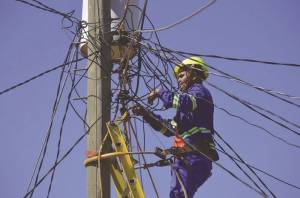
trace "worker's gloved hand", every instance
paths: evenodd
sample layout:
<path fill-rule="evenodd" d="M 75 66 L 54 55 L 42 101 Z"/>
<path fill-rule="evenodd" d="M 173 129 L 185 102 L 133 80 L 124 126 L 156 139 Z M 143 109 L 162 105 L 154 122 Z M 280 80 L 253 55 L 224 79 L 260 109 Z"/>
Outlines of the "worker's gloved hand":
<path fill-rule="evenodd" d="M 154 89 L 156 90 L 151 91 L 148 95 L 147 97 L 148 101 L 149 104 L 153 104 L 153 102 L 158 96 L 160 90 L 158 89 Z"/>
<path fill-rule="evenodd" d="M 132 109 L 133 114 L 137 115 L 142 116 L 145 121 L 149 124 L 150 124 L 152 128 L 158 131 L 162 128 L 162 124 L 161 120 L 157 119 L 153 113 L 147 109 L 140 105 L 136 105 L 138 106 L 134 106 Z"/>
<path fill-rule="evenodd" d="M 133 107 L 132 110 L 133 114 L 137 115 L 138 116 L 143 116 L 147 114 L 147 110 L 142 106 L 141 105 L 137 105 Z"/>

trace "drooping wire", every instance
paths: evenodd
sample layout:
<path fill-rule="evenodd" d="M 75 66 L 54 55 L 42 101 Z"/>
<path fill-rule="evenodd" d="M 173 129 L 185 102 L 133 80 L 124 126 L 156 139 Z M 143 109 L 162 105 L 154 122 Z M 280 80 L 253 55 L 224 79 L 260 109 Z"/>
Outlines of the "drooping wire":
<path fill-rule="evenodd" d="M 274 198 L 276 198 L 276 196 L 275 195 L 265 183 L 257 174 L 241 157 L 237 152 L 230 147 L 231 149 L 238 158 L 239 160 L 243 162 L 243 163 L 254 175 L 260 182 L 268 191 Z M 266 195 L 266 194 L 258 185 L 247 173 L 245 170 L 243 170 L 241 166 L 230 156 L 229 158 L 233 161 L 240 170 L 252 181 L 255 185 L 256 186 L 262 191 L 262 193 Z M 220 147 L 223 152 L 225 152 L 224 148 L 216 141 L 215 142 L 219 148 Z M 217 136 L 221 139 L 221 137 L 219 133 L 215 131 L 214 131 Z"/>
<path fill-rule="evenodd" d="M 216 149 L 226 155 L 232 159 L 243 164 L 249 168 L 256 170 L 278 181 L 285 184 L 298 190 L 300 190 L 300 187 L 297 186 L 275 176 L 267 172 L 249 164 L 244 161 L 233 147 L 225 140 L 224 139 L 216 130 L 215 133 L 220 140 L 238 157 L 238 159 L 234 157 L 229 155 L 226 151 L 222 149 L 223 150 Z"/>
<path fill-rule="evenodd" d="M 274 97 L 278 99 L 288 103 L 297 107 L 300 107 L 300 105 L 284 98 L 283 98 L 279 96 L 284 96 L 291 99 L 296 99 L 300 100 L 300 97 L 296 96 L 293 96 L 289 94 L 284 93 L 279 91 L 275 91 L 270 89 L 264 88 L 263 87 L 254 85 L 239 78 L 235 76 L 229 74 L 214 67 L 210 65 L 206 64 L 209 68 L 214 70 L 222 74 L 223 75 L 212 73 L 211 71 L 211 74 L 221 77 L 223 77 L 242 84 L 246 85 L 255 89 L 261 91 Z M 162 46 L 159 43 L 160 47 L 160 50 L 159 50 L 157 48 L 155 53 L 159 54 L 159 51 L 167 52 L 170 55 L 174 57 L 176 55 L 178 55 L 183 58 L 189 58 L 189 57 L 186 53 L 178 51 L 172 50 Z M 152 46 L 146 45 L 144 44 L 143 46 L 151 49 L 152 53 L 154 49 L 154 48 L 150 47 Z M 179 60 L 171 62 L 174 64 L 179 63 Z M 200 54 L 188 54 L 190 55 L 201 56 Z M 264 61 L 258 62 L 260 61 L 255 61 L 258 63 L 265 63 Z M 153 43 L 157 46 L 159 44 L 155 43 Z M 281 63 L 277 63 L 275 64 L 279 64 Z M 274 62 L 273 62 L 274 64 L 276 63 Z"/>
<path fill-rule="evenodd" d="M 298 147 L 297 145 L 290 143 L 283 139 L 279 137 L 274 135 L 270 132 L 264 128 L 260 126 L 253 124 L 252 124 L 248 121 L 242 118 L 241 118 L 242 120 L 247 122 L 247 123 L 257 127 L 261 129 L 262 129 L 270 134 L 274 137 L 277 137 L 275 138 L 279 139 L 284 142 L 292 146 L 294 146 Z M 281 117 L 273 113 L 271 114 L 274 115 L 277 117 L 279 117 L 286 122 L 295 126 L 297 126 L 296 124 L 289 121 L 288 120 Z M 226 109 L 225 112 L 228 112 Z M 234 117 L 238 117 L 240 116 L 236 116 Z M 269 111 L 268 111 L 269 113 L 271 112 Z"/>
<path fill-rule="evenodd" d="M 48 128 L 43 146 L 41 152 L 37 161 L 36 167 L 38 167 L 35 179 L 34 185 L 35 187 L 39 179 L 39 175 L 42 168 L 48 145 L 48 143 L 51 133 L 55 115 L 57 111 L 58 105 L 60 102 L 61 89 L 61 85 L 65 69 L 66 64 L 71 54 L 71 50 L 73 46 L 73 44 L 72 43 L 69 47 L 69 49 L 63 65 L 59 80 L 59 81 L 56 93 L 56 97 L 53 105 L 51 118 L 50 123 Z M 33 196 L 34 190 L 30 192 L 30 198 Z M 30 187 L 32 180 L 31 178 L 28 188 Z M 34 168 L 33 176 L 35 173 L 36 168 Z M 28 191 L 27 189 L 27 193 L 28 195 Z M 74 39 L 76 38 L 75 36 Z"/>
<path fill-rule="evenodd" d="M 206 4 L 202 6 L 191 14 L 191 15 L 185 17 L 179 20 L 174 23 L 171 24 L 164 27 L 163 27 L 156 29 L 141 30 L 137 30 L 137 32 L 147 33 L 152 32 L 157 32 L 169 29 L 174 27 L 188 20 L 197 15 L 209 7 L 217 1 L 215 0 L 209 0 Z"/>
<path fill-rule="evenodd" d="M 232 94 L 228 93 L 230 92 L 225 91 L 222 89 L 216 86 L 211 83 L 207 82 L 209 85 L 225 94 L 231 98 L 235 99 L 237 101 L 251 110 L 257 113 L 263 117 L 269 120 L 286 129 L 300 136 L 300 132 L 297 131 L 289 127 L 283 123 L 280 122 L 273 119 L 269 116 L 263 113 L 262 113 L 254 108 L 250 103 L 237 97 Z"/>
<path fill-rule="evenodd" d="M 102 118 L 102 115 L 100 115 L 95 121 L 95 122 L 90 125 L 92 126 L 90 126 L 86 123 L 85 123 L 88 128 L 85 133 L 80 136 L 74 143 L 55 164 L 50 168 L 48 170 L 36 183 L 31 189 L 27 191 L 27 192 L 24 196 L 24 198 L 28 197 L 31 193 L 35 191 L 35 190 L 47 177 L 53 170 L 55 168 L 66 159 L 66 158 L 74 149 L 84 138 L 89 132 L 92 127 Z"/>
<path fill-rule="evenodd" d="M 66 104 L 62 120 L 61 125 L 59 132 L 59 136 L 57 146 L 57 151 L 55 160 L 54 164 L 56 164 L 58 160 L 60 153 L 62 137 L 64 126 L 65 121 L 67 117 L 68 112 L 71 101 L 71 98 L 74 91 L 75 81 L 76 75 L 73 74 L 73 77 L 70 73 L 71 83 L 71 87 L 67 97 L 67 104 Z M 47 198 L 49 198 L 52 186 L 56 169 L 55 167 L 52 172 L 52 173 L 48 190 Z M 76 60 L 78 57 L 78 48 L 76 48 L 74 55 Z M 77 64 L 76 62 L 74 69 L 75 74 L 76 74 Z M 68 72 L 70 72 L 71 71 L 71 67 L 70 67 Z M 68 77 L 67 75 L 66 80 Z"/>
<path fill-rule="evenodd" d="M 71 26 L 69 27 L 73 26 L 73 22 L 74 23 L 78 24 L 80 20 L 79 20 L 73 16 L 73 15 L 75 11 L 72 11 L 68 13 L 64 13 L 59 11 L 44 4 L 39 1 L 35 0 L 30 0 L 36 3 L 31 3 L 26 0 L 15 0 L 17 1 L 25 4 L 36 8 L 38 9 L 52 13 L 57 14 L 67 19 L 71 22 Z"/>
<path fill-rule="evenodd" d="M 70 64 L 84 60 L 86 58 L 79 58 L 79 59 L 66 62 L 60 65 L 54 67 L 45 71 L 30 78 L 22 82 L 16 84 L 12 86 L 1 91 L 0 92 L 0 96 L 15 89 L 20 87 L 26 84 L 43 76 L 56 70 L 60 68 L 62 68 Z"/>
<path fill-rule="evenodd" d="M 277 62 L 273 61 L 269 61 L 253 59 L 244 58 L 240 58 L 228 57 L 217 55 L 202 54 L 186 52 L 182 51 L 174 50 L 172 51 L 174 52 L 191 56 L 198 56 L 210 58 L 222 59 L 232 61 L 248 62 L 253 63 L 267 64 L 272 65 L 283 66 L 296 67 L 300 67 L 300 64 L 294 63 Z M 167 49 L 166 47 L 165 49 Z"/>

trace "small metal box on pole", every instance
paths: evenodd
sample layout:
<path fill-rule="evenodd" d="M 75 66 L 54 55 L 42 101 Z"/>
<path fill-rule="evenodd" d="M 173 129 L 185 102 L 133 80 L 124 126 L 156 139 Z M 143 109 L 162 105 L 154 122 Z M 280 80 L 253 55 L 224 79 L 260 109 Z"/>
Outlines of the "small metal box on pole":
<path fill-rule="evenodd" d="M 112 38 L 111 49 L 111 58 L 113 62 L 119 62 L 122 56 L 123 51 L 125 50 L 129 43 L 127 42 L 129 41 L 128 37 L 132 36 L 132 34 L 138 27 L 138 23 L 140 15 L 140 11 L 137 7 L 139 3 L 139 0 L 128 0 L 128 5 L 126 0 L 111 0 L 111 34 Z M 83 56 L 87 56 L 87 47 L 88 27 L 87 22 L 85 27 L 83 28 L 81 41 L 80 45 L 80 49 Z M 82 13 L 82 21 L 88 22 L 88 0 L 83 0 Z M 134 56 L 135 52 L 133 51 L 130 57 Z"/>

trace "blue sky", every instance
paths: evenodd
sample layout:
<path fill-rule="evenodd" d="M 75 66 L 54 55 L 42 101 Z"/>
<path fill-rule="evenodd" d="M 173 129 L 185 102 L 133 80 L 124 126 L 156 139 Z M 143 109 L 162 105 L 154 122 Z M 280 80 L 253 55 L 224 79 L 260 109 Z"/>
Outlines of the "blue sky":
<path fill-rule="evenodd" d="M 253 1 L 225 1 L 219 0 L 211 7 L 188 21 L 168 30 L 158 32 L 162 45 L 172 49 L 196 53 L 281 62 L 300 63 L 300 46 L 299 1 L 293 0 Z M 1 195 L 8 198 L 19 197 L 25 193 L 37 157 L 48 127 L 60 71 L 55 71 L 16 89 L 0 96 L 0 111 L 1 119 L 0 148 L 1 162 L 0 169 Z M 62 63 L 71 40 L 71 35 L 62 29 L 60 16 L 35 9 L 19 2 L 5 0 L 0 2 L 1 39 L 0 91 L 37 74 Z M 228 115 L 221 110 L 215 109 L 215 128 L 241 155 L 247 162 L 289 182 L 299 186 L 300 173 L 298 169 L 300 164 L 299 155 L 300 150 L 278 141 L 263 131 Z M 299 82 L 300 68 L 206 58 L 208 64 L 242 79 L 255 85 L 300 97 Z M 57 169 L 51 195 L 53 197 L 84 197 L 86 193 L 84 159 L 87 141 L 83 140 Z M 300 123 L 298 107 L 293 106 L 243 85 L 210 74 L 209 81 L 241 98 L 268 109 L 295 123 Z M 238 182 L 222 170 L 214 166 L 213 175 L 198 191 L 195 197 L 243 197 L 248 198 L 259 197 L 257 194 Z M 189 0 L 191 1 L 168 0 L 164 1 L 148 1 L 147 13 L 156 27 L 160 27 L 170 24 L 194 11 L 206 1 Z M 293 143 L 300 145 L 300 140 L 298 136 L 250 111 L 212 87 L 208 86 L 212 93 L 216 105 L 224 108 L 258 125 L 262 126 Z M 82 123 L 72 112 L 67 120 L 63 136 L 62 152 L 66 151 L 84 131 Z M 278 197 L 299 197 L 299 191 L 259 174 Z M 151 170 L 156 181 L 161 197 L 167 197 L 169 188 L 169 168 L 157 168 Z M 48 1 L 48 5 L 65 12 L 75 10 L 75 17 L 81 17 L 81 0 Z M 58 121 L 54 126 L 43 173 L 51 166 L 56 152 Z M 167 147 L 172 140 L 156 135 L 147 127 L 147 149 L 151 150 L 156 146 L 161 146 L 160 140 Z M 232 162 L 221 155 L 220 163 L 245 179 Z M 34 197 L 46 197 L 49 178 L 39 186 Z M 144 184 L 147 197 L 154 197 L 153 191 L 147 178 Z M 82 93 L 86 93 L 86 81 L 78 85 Z M 172 117 L 173 111 L 163 113 L 167 117 Z M 63 110 L 59 110 L 57 120 L 61 119 Z M 84 106 L 78 103 L 78 108 L 83 112 Z"/>

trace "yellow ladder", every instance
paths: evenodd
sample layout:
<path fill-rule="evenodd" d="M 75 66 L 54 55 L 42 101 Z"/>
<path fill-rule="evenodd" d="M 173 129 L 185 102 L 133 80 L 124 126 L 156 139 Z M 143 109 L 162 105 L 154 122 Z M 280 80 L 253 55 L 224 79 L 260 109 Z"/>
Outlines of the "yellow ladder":
<path fill-rule="evenodd" d="M 125 180 L 123 179 L 121 171 L 119 167 L 116 167 L 114 163 L 112 163 L 112 169 L 111 171 L 113 180 L 117 190 L 119 196 L 125 196 L 123 195 L 122 195 L 126 190 L 127 192 L 126 188 L 128 188 L 131 196 L 133 198 L 143 198 L 145 197 L 141 185 L 134 168 L 133 165 L 132 158 L 128 155 L 120 155 L 118 158 L 123 168 Z M 112 141 L 114 148 L 115 152 L 128 153 L 128 151 L 123 135 L 122 135 L 118 124 L 116 123 L 109 122 L 107 125 L 108 132 Z"/>
<path fill-rule="evenodd" d="M 102 155 L 91 157 L 85 160 L 84 163 L 85 166 L 96 165 L 99 160 L 111 160 L 111 174 L 115 187 L 117 193 L 119 198 L 124 198 L 122 197 L 131 198 L 145 198 L 144 193 L 139 180 L 135 171 L 133 162 L 129 151 L 126 145 L 125 140 L 121 132 L 118 122 L 108 122 L 106 124 L 109 136 L 112 142 L 113 147 L 114 151 L 113 153 L 106 153 Z"/>

